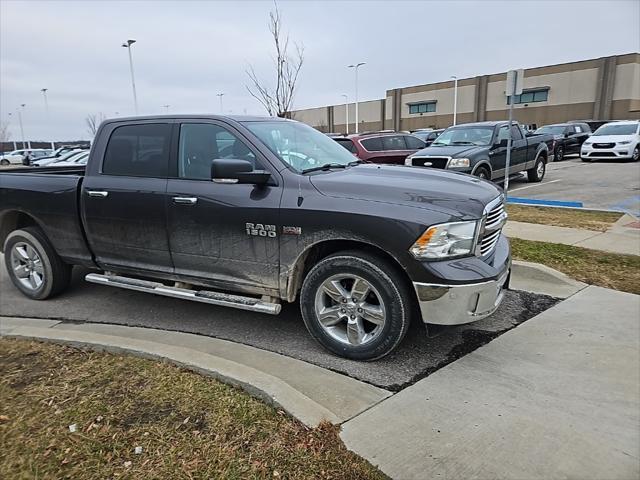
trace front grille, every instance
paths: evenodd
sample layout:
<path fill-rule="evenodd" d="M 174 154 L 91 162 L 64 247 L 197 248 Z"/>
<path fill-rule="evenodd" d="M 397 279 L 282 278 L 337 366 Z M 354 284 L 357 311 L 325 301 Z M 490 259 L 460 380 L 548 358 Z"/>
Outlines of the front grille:
<path fill-rule="evenodd" d="M 492 252 L 496 245 L 500 237 L 501 231 L 506 219 L 506 215 L 502 198 L 497 201 L 497 205 L 489 204 L 489 210 L 486 214 L 485 218 L 483 231 L 479 241 L 479 252 L 480 256 L 485 256 Z"/>
<path fill-rule="evenodd" d="M 588 156 L 591 157 L 612 157 L 616 156 L 614 152 L 593 152 Z"/>
<path fill-rule="evenodd" d="M 413 156 L 412 159 L 412 166 L 419 166 L 423 167 L 425 166 L 434 168 L 445 169 L 449 161 L 449 157 L 417 157 Z"/>
<path fill-rule="evenodd" d="M 600 149 L 610 149 L 615 147 L 615 143 L 594 143 L 593 146 L 593 148 Z"/>

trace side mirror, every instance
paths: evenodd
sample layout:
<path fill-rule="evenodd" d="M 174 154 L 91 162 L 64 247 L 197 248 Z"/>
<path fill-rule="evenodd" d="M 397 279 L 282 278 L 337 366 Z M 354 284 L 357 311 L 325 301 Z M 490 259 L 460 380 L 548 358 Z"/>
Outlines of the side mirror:
<path fill-rule="evenodd" d="M 271 173 L 261 170 L 254 170 L 251 162 L 245 160 L 233 159 L 217 159 L 212 161 L 211 172 L 211 177 L 214 182 L 219 183 L 231 183 L 248 184 L 263 185 L 267 183 L 271 177 Z"/>
<path fill-rule="evenodd" d="M 564 138 L 568 138 L 571 134 L 569 133 L 565 133 L 564 136 Z"/>

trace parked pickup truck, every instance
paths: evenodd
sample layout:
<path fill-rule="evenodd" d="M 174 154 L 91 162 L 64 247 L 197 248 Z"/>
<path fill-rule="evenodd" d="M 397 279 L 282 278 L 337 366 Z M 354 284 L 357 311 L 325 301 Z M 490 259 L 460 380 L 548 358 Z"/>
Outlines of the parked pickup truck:
<path fill-rule="evenodd" d="M 505 178 L 507 146 L 509 135 L 509 126 L 507 121 L 496 121 L 464 124 L 448 128 L 428 147 L 407 157 L 405 165 L 445 169 L 472 174 L 480 178 L 498 181 Z M 513 141 L 509 171 L 510 175 L 526 171 L 530 182 L 540 182 L 545 175 L 547 162 L 553 161 L 553 150 L 554 136 L 549 134 L 529 134 L 515 122 L 512 127 Z"/>
<path fill-rule="evenodd" d="M 353 359 L 372 360 L 388 354 L 400 343 L 414 314 L 427 324 L 461 324 L 485 318 L 496 310 L 508 285 L 511 262 L 509 244 L 501 232 L 506 217 L 501 190 L 491 183 L 460 173 L 363 163 L 333 140 L 310 127 L 287 119 L 201 116 L 162 116 L 109 119 L 99 127 L 86 167 L 19 169 L 0 173 L 0 239 L 9 276 L 16 287 L 29 298 L 41 300 L 62 292 L 68 285 L 73 264 L 101 271 L 85 275 L 88 282 L 269 314 L 280 313 L 281 303 L 299 300 L 303 319 L 311 335 L 331 352 Z"/>

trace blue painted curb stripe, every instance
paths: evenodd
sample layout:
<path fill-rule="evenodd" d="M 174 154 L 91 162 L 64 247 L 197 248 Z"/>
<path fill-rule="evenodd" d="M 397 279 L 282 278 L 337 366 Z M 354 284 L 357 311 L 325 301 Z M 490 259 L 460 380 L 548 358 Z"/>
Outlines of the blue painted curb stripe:
<path fill-rule="evenodd" d="M 537 205 L 558 206 L 579 208 L 583 208 L 583 203 L 581 202 L 561 201 L 551 200 L 531 199 L 515 197 L 510 197 L 510 195 L 507 199 L 507 203 L 522 204 Z"/>

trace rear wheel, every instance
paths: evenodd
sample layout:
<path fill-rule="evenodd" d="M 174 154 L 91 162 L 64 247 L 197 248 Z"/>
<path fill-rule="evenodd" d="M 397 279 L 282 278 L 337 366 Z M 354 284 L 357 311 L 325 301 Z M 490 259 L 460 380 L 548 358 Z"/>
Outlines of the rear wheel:
<path fill-rule="evenodd" d="M 303 283 L 300 300 L 303 319 L 310 334 L 325 348 L 335 354 L 355 360 L 374 360 L 389 354 L 401 341 L 409 328 L 412 301 L 406 281 L 394 267 L 385 260 L 365 253 L 354 251 L 345 251 L 330 256 L 321 260 L 310 270 Z"/>
<path fill-rule="evenodd" d="M 546 171 L 546 160 L 543 156 L 539 156 L 534 165 L 531 169 L 527 170 L 528 180 L 530 182 L 541 182 L 545 175 Z"/>
<path fill-rule="evenodd" d="M 41 230 L 36 227 L 27 227 L 20 230 L 15 230 L 8 235 L 4 245 L 4 254 L 5 264 L 10 278 L 15 286 L 27 297 L 37 300 L 42 300 L 58 294 L 68 286 L 71 276 L 71 266 L 64 263 L 57 254 Z"/>
<path fill-rule="evenodd" d="M 554 161 L 562 161 L 564 158 L 564 147 L 562 146 L 560 146 L 556 148 L 556 149 Z"/>

